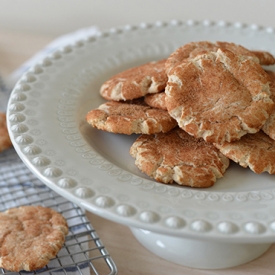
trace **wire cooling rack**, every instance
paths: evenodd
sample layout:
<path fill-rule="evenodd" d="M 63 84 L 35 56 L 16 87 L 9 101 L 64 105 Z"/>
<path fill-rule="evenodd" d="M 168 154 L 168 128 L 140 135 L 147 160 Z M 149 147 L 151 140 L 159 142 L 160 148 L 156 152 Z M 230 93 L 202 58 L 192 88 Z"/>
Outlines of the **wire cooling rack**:
<path fill-rule="evenodd" d="M 24 205 L 40 205 L 51 208 L 59 212 L 66 218 L 69 228 L 69 233 L 66 238 L 65 244 L 56 257 L 50 261 L 48 265 L 34 272 L 28 272 L 24 271 L 17 273 L 8 271 L 0 268 L 0 274 L 13 275 L 19 274 L 24 275 L 39 274 L 63 275 L 61 274 L 72 275 L 83 275 L 94 274 L 98 275 L 105 274 L 117 274 L 117 269 L 112 259 L 89 221 L 85 215 L 85 212 L 81 208 L 52 191 L 33 175 L 23 163 L 18 156 L 14 149 L 10 149 L 0 153 L 0 211 L 4 211 L 9 208 Z"/>

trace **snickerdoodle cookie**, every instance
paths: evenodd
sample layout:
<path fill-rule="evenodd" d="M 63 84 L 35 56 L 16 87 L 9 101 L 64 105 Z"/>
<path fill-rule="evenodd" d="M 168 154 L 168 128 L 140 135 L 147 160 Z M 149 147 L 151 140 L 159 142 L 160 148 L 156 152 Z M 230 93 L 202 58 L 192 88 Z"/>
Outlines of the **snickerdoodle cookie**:
<path fill-rule="evenodd" d="M 258 174 L 262 173 L 266 171 L 270 174 L 275 174 L 275 141 L 268 136 L 262 131 L 260 131 L 255 134 L 248 134 L 244 136 L 239 140 L 230 143 L 226 142 L 222 144 L 215 144 L 216 147 L 226 156 L 243 167 L 248 167 L 254 172 Z"/>
<path fill-rule="evenodd" d="M 109 132 L 115 133 L 126 134 L 150 134 L 162 132 L 168 132 L 177 125 L 177 122 L 170 116 L 166 110 L 157 109 L 144 104 L 139 104 L 124 102 L 109 101 L 109 102 L 104 103 L 97 108 L 92 110 L 86 115 L 86 119 L 89 124 L 95 128 Z"/>
<path fill-rule="evenodd" d="M 8 132 L 6 122 L 6 114 L 1 112 L 0 112 L 0 152 L 11 147 L 12 145 Z"/>
<path fill-rule="evenodd" d="M 215 52 L 219 49 L 226 49 L 231 51 L 239 55 L 245 56 L 254 59 L 254 61 L 259 63 L 262 65 L 271 65 L 275 64 L 275 59 L 271 53 L 264 51 L 251 51 L 240 45 L 234 43 L 228 42 L 224 42 L 218 41 L 214 43 L 207 41 L 199 41 L 187 43 L 182 46 L 173 52 L 167 59 L 165 66 L 168 73 L 171 69 L 179 64 L 183 61 L 188 58 L 193 58 L 198 55 L 205 54 L 211 52 Z"/>
<path fill-rule="evenodd" d="M 184 185 L 194 187 L 209 187 L 213 185 L 217 179 L 222 177 L 229 165 L 229 159 L 222 154 L 220 152 L 215 146 L 210 143 L 206 143 L 203 139 L 197 139 L 191 136 L 181 129 L 177 127 L 164 135 L 163 133 L 152 135 L 140 135 L 130 148 L 130 155 L 135 158 L 135 163 L 140 170 L 149 176 L 162 183 L 172 183 L 174 182 L 180 185 Z"/>
<path fill-rule="evenodd" d="M 30 271 L 42 268 L 53 258 L 55 257 L 64 244 L 65 238 L 68 232 L 68 227 L 66 221 L 61 214 L 53 210 L 53 209 L 40 206 L 22 206 L 17 208 L 12 208 L 4 212 L 0 212 L 0 266 L 8 270 L 18 272 L 22 270 Z"/>
<path fill-rule="evenodd" d="M 210 52 L 192 57 L 186 59 L 169 71 L 169 77 L 165 91 L 166 95 L 166 104 L 169 114 L 177 120 L 179 126 L 188 133 L 198 138 L 202 138 L 206 141 L 219 143 L 237 140 L 247 133 L 257 133 L 265 123 L 275 104 L 270 97 L 270 77 L 261 66 L 250 57 L 237 54 L 229 50 L 220 48 L 215 52 Z"/>
<path fill-rule="evenodd" d="M 160 92 L 165 88 L 167 80 L 167 76 L 165 72 L 165 64 L 166 60 L 156 61 L 147 63 L 121 72 L 117 74 L 109 79 L 102 85 L 100 89 L 100 93 L 102 97 L 108 100 L 123 101 L 130 100 L 142 97 L 147 94 Z"/>

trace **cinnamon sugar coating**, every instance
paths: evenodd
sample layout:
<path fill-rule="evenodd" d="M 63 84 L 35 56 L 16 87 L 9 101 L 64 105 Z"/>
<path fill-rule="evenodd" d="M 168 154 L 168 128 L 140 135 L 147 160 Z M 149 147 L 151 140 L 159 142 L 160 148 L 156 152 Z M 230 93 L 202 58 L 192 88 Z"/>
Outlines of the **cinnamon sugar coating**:
<path fill-rule="evenodd" d="M 89 124 L 95 128 L 109 132 L 115 133 L 126 134 L 128 135 L 133 134 L 150 134 L 162 132 L 168 132 L 177 125 L 177 122 L 169 115 L 167 111 L 159 109 L 153 108 L 147 105 L 119 102 L 114 101 L 110 101 L 101 105 L 96 109 L 92 110 L 87 114 L 86 119 Z"/>
<path fill-rule="evenodd" d="M 55 257 L 64 244 L 65 236 L 68 232 L 67 222 L 62 215 L 50 208 L 39 206 L 23 206 L 16 208 L 12 208 L 4 212 L 0 212 L 0 267 L 4 268 L 7 270 L 19 272 L 21 270 L 31 271 L 44 267 L 51 259 Z"/>
<path fill-rule="evenodd" d="M 211 144 L 206 142 L 202 139 L 197 139 L 191 136 L 181 129 L 177 127 L 164 135 L 163 133 L 152 135 L 140 135 L 130 148 L 130 155 L 135 158 L 135 163 L 140 170 L 149 176 L 160 182 L 168 184 L 175 183 L 192 187 L 202 188 L 211 186 L 215 183 L 217 179 L 222 177 L 229 165 L 229 160 L 217 149 Z"/>
<path fill-rule="evenodd" d="M 156 61 L 147 63 L 143 65 L 128 69 L 114 76 L 109 79 L 101 86 L 100 91 L 101 96 L 107 100 L 123 101 L 135 99 L 143 96 L 147 94 L 156 93 L 161 91 L 165 88 L 167 80 L 167 76 L 165 72 L 165 64 L 166 60 Z"/>
<path fill-rule="evenodd" d="M 166 96 L 164 91 L 162 92 L 161 92 L 153 94 L 149 94 L 144 97 L 144 102 L 148 105 L 152 107 L 161 109 L 166 110 L 167 110 L 165 98 Z"/>
<path fill-rule="evenodd" d="M 256 62 L 262 65 L 271 65 L 275 64 L 275 58 L 269 52 L 263 51 L 253 51 L 249 50 L 242 46 L 234 43 L 218 41 L 214 43 L 207 41 L 199 41 L 197 42 L 193 42 L 187 43 L 182 46 L 176 50 L 168 57 L 165 65 L 167 73 L 174 67 L 178 65 L 186 59 L 189 58 L 193 58 L 198 55 L 205 54 L 211 52 L 215 52 L 219 49 L 226 49 L 231 51 L 239 55 L 245 56 L 252 59 Z"/>
<path fill-rule="evenodd" d="M 249 57 L 236 54 L 226 49 L 218 49 L 217 52 L 211 52 L 187 59 L 183 62 L 172 69 L 169 73 L 169 79 L 165 90 L 166 96 L 166 103 L 169 114 L 177 120 L 179 126 L 190 134 L 198 138 L 203 138 L 208 142 L 212 142 L 221 143 L 225 141 L 232 141 L 237 140 L 247 133 L 255 133 L 260 130 L 266 121 L 274 107 L 274 104 L 270 96 L 270 77 L 259 64 Z"/>
<path fill-rule="evenodd" d="M 260 131 L 255 134 L 248 134 L 244 136 L 239 140 L 231 143 L 226 142 L 222 144 L 215 144 L 216 147 L 226 156 L 243 167 L 248 167 L 254 172 L 258 174 L 265 172 L 267 172 L 270 174 L 275 174 L 275 141 L 268 136 L 262 131 Z"/>

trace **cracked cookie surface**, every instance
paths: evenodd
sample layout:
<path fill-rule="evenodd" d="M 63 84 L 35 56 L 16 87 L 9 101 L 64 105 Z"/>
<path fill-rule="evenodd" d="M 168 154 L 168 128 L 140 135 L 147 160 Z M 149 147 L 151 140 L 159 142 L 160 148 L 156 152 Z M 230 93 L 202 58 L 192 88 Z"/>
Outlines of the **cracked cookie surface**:
<path fill-rule="evenodd" d="M 150 134 L 162 132 L 167 132 L 174 128 L 178 123 L 170 116 L 166 110 L 157 109 L 144 104 L 126 103 L 122 102 L 110 101 L 101 105 L 96 109 L 92 110 L 86 115 L 86 119 L 89 124 L 95 128 L 109 132 L 115 133 L 126 134 L 128 135 L 133 134 Z"/>
<path fill-rule="evenodd" d="M 17 272 L 21 270 L 31 271 L 44 267 L 51 259 L 55 257 L 63 245 L 68 231 L 67 223 L 63 216 L 59 213 L 50 208 L 39 206 L 22 206 L 17 208 L 12 208 L 4 212 L 0 212 L 0 266 L 8 270 Z"/>
<path fill-rule="evenodd" d="M 260 131 L 255 134 L 248 134 L 244 136 L 239 140 L 230 143 L 226 142 L 223 144 L 215 144 L 216 147 L 226 156 L 243 167 L 248 167 L 254 172 L 258 174 L 265 172 L 267 172 L 270 174 L 275 174 L 275 141 L 268 136 L 262 131 Z"/>
<path fill-rule="evenodd" d="M 177 120 L 179 126 L 190 134 L 198 138 L 202 138 L 208 142 L 214 142 L 219 143 L 237 140 L 247 133 L 255 133 L 259 131 L 266 121 L 274 106 L 271 96 L 269 84 L 270 80 L 269 76 L 260 65 L 250 58 L 245 56 L 236 54 L 226 49 L 218 49 L 217 52 L 211 52 L 187 59 L 175 67 L 170 71 L 167 85 L 165 90 L 166 96 L 166 104 L 169 114 Z"/>
<path fill-rule="evenodd" d="M 150 177 L 162 183 L 170 184 L 174 182 L 178 184 L 193 187 L 210 187 L 215 183 L 217 179 L 222 177 L 229 165 L 229 159 L 219 152 L 220 151 L 211 144 L 206 142 L 202 139 L 197 139 L 191 136 L 181 129 L 177 127 L 164 135 L 163 133 L 152 135 L 140 135 L 130 148 L 130 155 L 135 158 L 135 163 L 139 169 Z"/>
<path fill-rule="evenodd" d="M 146 95 L 146 94 L 157 93 L 161 91 L 165 88 L 167 80 L 167 76 L 165 70 L 165 64 L 166 60 L 156 61 L 147 63 L 121 72 L 115 75 L 109 79 L 101 86 L 100 91 L 100 95 L 107 100 L 122 101 L 130 100 L 142 97 Z"/>

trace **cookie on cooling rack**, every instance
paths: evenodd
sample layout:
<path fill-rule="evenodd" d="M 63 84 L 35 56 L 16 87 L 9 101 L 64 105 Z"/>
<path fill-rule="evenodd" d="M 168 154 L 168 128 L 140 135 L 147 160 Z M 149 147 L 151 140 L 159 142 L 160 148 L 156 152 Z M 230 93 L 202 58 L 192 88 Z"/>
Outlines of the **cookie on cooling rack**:
<path fill-rule="evenodd" d="M 92 110 L 86 115 L 86 119 L 89 124 L 95 128 L 109 132 L 129 135 L 132 134 L 150 134 L 162 132 L 168 132 L 177 125 L 177 122 L 169 115 L 167 111 L 151 107 L 147 105 L 124 102 L 109 101 L 101 105 L 96 109 Z"/>
<path fill-rule="evenodd" d="M 6 122 L 6 114 L 1 112 L 0 113 L 0 152 L 7 149 L 11 147 L 12 145 L 8 132 Z"/>
<path fill-rule="evenodd" d="M 263 125 L 262 129 L 268 136 L 274 140 L 275 140 L 275 108 L 274 108 L 268 118 L 264 125 Z M 267 71 L 268 75 L 269 74 L 271 81 L 270 86 L 271 98 L 275 103 L 275 72 L 271 71 Z"/>
<path fill-rule="evenodd" d="M 274 103 L 270 97 L 270 77 L 260 65 L 252 59 L 243 55 L 240 55 L 226 49 L 219 49 L 215 52 L 211 52 L 189 58 L 182 62 L 171 70 L 165 91 L 166 95 L 166 103 L 167 109 L 170 115 L 177 120 L 179 126 L 190 134 L 198 138 L 202 138 L 208 142 L 212 142 L 221 143 L 225 141 L 232 141 L 237 140 L 247 133 L 255 133 L 261 129 L 274 107 Z"/>
<path fill-rule="evenodd" d="M 167 80 L 167 76 L 165 72 L 165 60 L 158 61 L 147 63 L 124 71 L 112 77 L 103 84 L 100 89 L 100 93 L 102 97 L 108 100 L 123 101 L 130 100 L 142 97 L 147 94 L 160 92 L 165 88 Z"/>
<path fill-rule="evenodd" d="M 244 136 L 239 140 L 230 143 L 226 142 L 222 144 L 215 144 L 216 147 L 226 156 L 243 167 L 248 167 L 254 172 L 258 174 L 265 172 L 267 172 L 270 174 L 275 174 L 275 141 L 268 136 L 262 131 L 260 131 L 255 134 L 248 134 Z"/>
<path fill-rule="evenodd" d="M 147 94 L 144 98 L 144 102 L 148 105 L 152 107 L 161 109 L 166 110 L 167 110 L 165 98 L 165 91 L 153 94 Z"/>
<path fill-rule="evenodd" d="M 174 182 L 181 185 L 200 188 L 209 187 L 215 183 L 217 179 L 223 177 L 224 174 L 229 165 L 229 159 L 222 154 L 220 152 L 215 146 L 210 143 L 206 143 L 203 139 L 197 139 L 191 136 L 181 129 L 177 127 L 164 135 L 163 133 L 152 135 L 140 135 L 130 148 L 130 155 L 135 158 L 135 163 L 140 170 L 144 173 L 158 181 L 166 184 Z"/>
<path fill-rule="evenodd" d="M 18 272 L 21 270 L 31 271 L 39 269 L 45 266 L 51 259 L 55 257 L 64 244 L 65 236 L 68 232 L 68 227 L 65 218 L 59 213 L 50 208 L 39 206 L 22 206 L 17 208 L 12 208 L 4 212 L 0 212 L 0 267 L 10 271 Z"/>
<path fill-rule="evenodd" d="M 219 49 L 226 49 L 232 51 L 237 54 L 251 58 L 262 65 L 271 65 L 275 64 L 275 59 L 271 53 L 264 51 L 251 51 L 240 45 L 234 43 L 226 42 L 222 42 L 218 41 L 214 43 L 207 41 L 200 41 L 196 42 L 192 42 L 185 44 L 173 52 L 167 59 L 165 65 L 167 73 L 174 67 L 181 63 L 183 61 L 188 58 L 193 58 L 199 55 L 211 52 L 215 52 Z"/>

